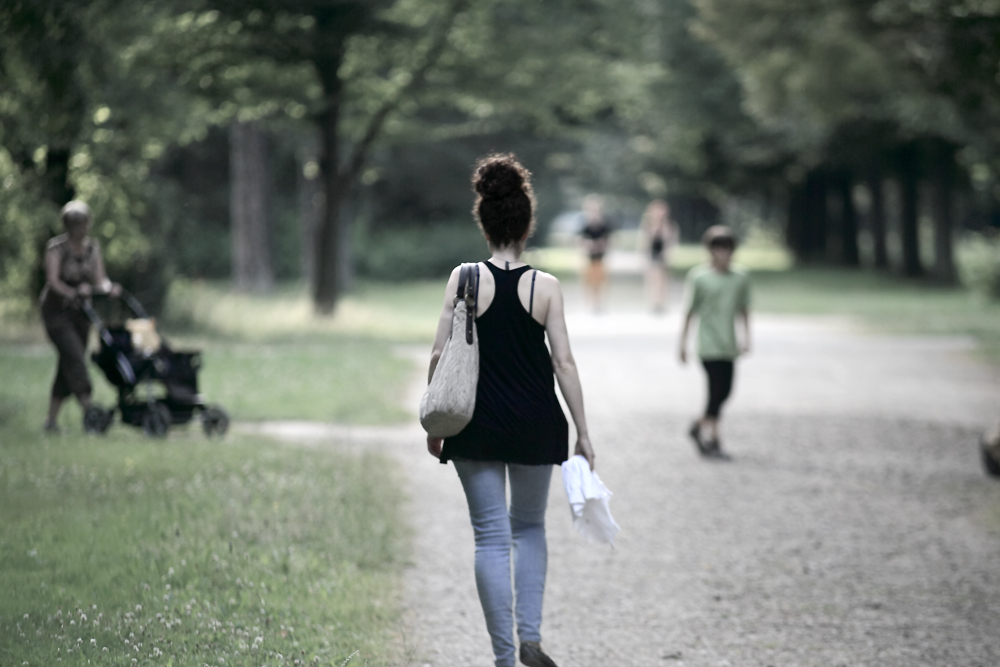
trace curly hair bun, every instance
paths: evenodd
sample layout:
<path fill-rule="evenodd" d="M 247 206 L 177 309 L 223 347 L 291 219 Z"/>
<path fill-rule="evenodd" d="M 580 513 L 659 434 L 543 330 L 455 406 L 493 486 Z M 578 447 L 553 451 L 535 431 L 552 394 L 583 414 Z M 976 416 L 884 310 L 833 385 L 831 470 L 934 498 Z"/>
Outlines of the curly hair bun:
<path fill-rule="evenodd" d="M 502 199 L 523 190 L 524 184 L 524 177 L 521 173 L 523 169 L 511 155 L 497 155 L 486 159 L 477 170 L 474 186 L 476 192 L 486 199 Z"/>

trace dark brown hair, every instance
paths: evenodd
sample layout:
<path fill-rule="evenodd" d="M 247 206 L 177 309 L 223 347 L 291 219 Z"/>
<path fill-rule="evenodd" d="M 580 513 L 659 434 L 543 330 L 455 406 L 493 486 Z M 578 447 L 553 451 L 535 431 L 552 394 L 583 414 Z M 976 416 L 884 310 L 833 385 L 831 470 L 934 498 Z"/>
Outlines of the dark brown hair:
<path fill-rule="evenodd" d="M 495 247 L 504 247 L 517 242 L 535 230 L 535 199 L 530 180 L 531 173 L 518 162 L 513 154 L 491 154 L 477 161 L 472 180 L 473 187 L 477 195 L 473 209 L 473 213 L 480 227 Z"/>
<path fill-rule="evenodd" d="M 722 225 L 716 225 L 709 228 L 704 234 L 702 240 L 706 248 L 719 247 L 735 249 L 737 245 L 735 236 L 729 227 Z"/>

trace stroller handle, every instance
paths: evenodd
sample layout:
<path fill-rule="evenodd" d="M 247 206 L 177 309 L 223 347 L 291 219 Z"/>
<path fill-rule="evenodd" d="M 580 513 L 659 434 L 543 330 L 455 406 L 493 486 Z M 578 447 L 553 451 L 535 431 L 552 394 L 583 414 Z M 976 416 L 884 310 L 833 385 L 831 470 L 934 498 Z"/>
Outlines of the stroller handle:
<path fill-rule="evenodd" d="M 122 301 L 131 312 L 139 319 L 148 319 L 149 315 L 142 305 L 133 295 L 122 287 L 117 298 Z M 97 296 L 105 298 L 115 298 L 110 291 L 94 291 L 91 296 Z"/>
<path fill-rule="evenodd" d="M 148 314 L 137 299 L 122 288 L 118 297 L 135 316 L 140 319 L 148 319 Z M 91 299 L 83 299 L 81 307 L 84 312 L 95 328 L 103 338 L 107 333 L 102 320 L 93 307 Z M 95 292 L 91 295 L 109 298 L 113 298 L 110 292 L 106 291 Z"/>

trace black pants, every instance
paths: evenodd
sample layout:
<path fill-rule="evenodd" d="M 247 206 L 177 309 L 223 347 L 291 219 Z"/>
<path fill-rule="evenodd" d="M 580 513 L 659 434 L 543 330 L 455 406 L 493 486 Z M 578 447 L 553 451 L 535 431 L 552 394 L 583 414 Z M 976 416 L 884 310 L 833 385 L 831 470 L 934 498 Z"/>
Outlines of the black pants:
<path fill-rule="evenodd" d="M 43 320 L 47 334 L 58 351 L 58 365 L 56 375 L 52 385 L 51 394 L 54 398 L 63 399 L 71 395 L 79 397 L 90 394 L 92 389 L 86 366 L 86 347 L 91 323 L 85 314 L 79 309 L 68 309 L 58 310 L 43 307 Z"/>
<path fill-rule="evenodd" d="M 708 378 L 708 401 L 705 416 L 718 419 L 722 405 L 730 395 L 732 387 L 734 372 L 734 362 L 730 360 L 702 360 L 702 364 L 706 371 Z"/>

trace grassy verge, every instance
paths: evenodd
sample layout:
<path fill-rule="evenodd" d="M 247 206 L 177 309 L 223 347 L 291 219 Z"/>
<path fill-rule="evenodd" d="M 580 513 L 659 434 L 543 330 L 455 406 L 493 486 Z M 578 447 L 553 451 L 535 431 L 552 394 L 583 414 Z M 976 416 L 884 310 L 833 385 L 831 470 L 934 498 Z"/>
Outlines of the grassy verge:
<path fill-rule="evenodd" d="M 829 268 L 797 268 L 787 271 L 754 273 L 754 309 L 763 312 L 854 316 L 875 329 L 898 333 L 929 335 L 968 335 L 976 340 L 985 358 L 1000 365 L 1000 302 L 989 300 L 979 294 L 963 288 L 945 288 L 874 272 Z"/>
<path fill-rule="evenodd" d="M 239 437 L 208 444 L 200 437 L 174 438 L 165 443 L 146 441 L 135 431 L 119 430 L 102 439 L 67 436 L 47 440 L 8 426 L 0 460 L 0 664 L 198 665 L 341 664 L 353 654 L 372 665 L 392 663 L 390 630 L 397 622 L 396 588 L 403 540 L 391 470 L 376 457 L 338 457 L 327 452 L 278 449 L 270 443 Z"/>
<path fill-rule="evenodd" d="M 105 437 L 83 437 L 78 407 L 69 404 L 61 419 L 65 435 L 44 439 L 39 432 L 56 357 L 36 324 L 7 327 L 0 340 L 0 516 L 0 664 L 191 665 L 400 664 L 397 593 L 406 544 L 394 464 L 379 457 L 280 447 L 266 440 L 231 433 L 224 441 L 207 441 L 197 428 L 173 428 L 167 441 L 149 441 L 136 429 L 116 423 Z M 436 312 L 417 325 L 400 324 L 414 297 L 377 287 L 365 320 L 339 315 L 299 328 L 284 317 L 289 295 L 256 299 L 234 296 L 209 285 L 192 287 L 185 307 L 204 305 L 182 330 L 168 321 L 161 328 L 176 348 L 202 348 L 201 392 L 242 420 L 289 418 L 377 424 L 402 420 L 399 397 L 413 368 L 392 353 L 396 341 L 427 340 Z M 109 405 L 115 397 L 97 368 L 90 368 L 98 401 Z"/>

